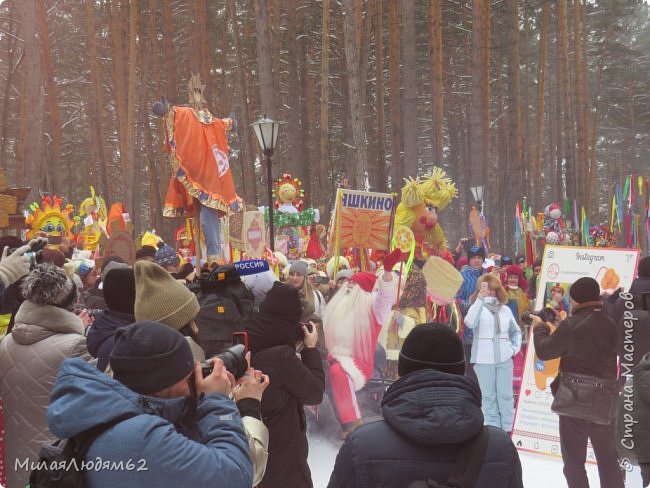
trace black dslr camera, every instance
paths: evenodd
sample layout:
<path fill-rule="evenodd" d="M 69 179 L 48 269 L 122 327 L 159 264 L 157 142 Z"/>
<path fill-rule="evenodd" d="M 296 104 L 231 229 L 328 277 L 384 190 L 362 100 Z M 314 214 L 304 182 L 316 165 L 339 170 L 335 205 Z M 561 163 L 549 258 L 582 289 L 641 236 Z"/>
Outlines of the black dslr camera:
<path fill-rule="evenodd" d="M 244 344 L 235 344 L 214 357 L 222 360 L 226 369 L 237 379 L 243 377 L 248 367 L 247 361 L 245 356 L 246 352 Z M 213 365 L 207 361 L 201 363 L 203 377 L 210 375 L 213 369 Z"/>
<path fill-rule="evenodd" d="M 532 322 L 532 316 L 536 316 L 540 318 L 544 322 L 555 323 L 558 318 L 558 314 L 552 307 L 546 307 L 538 312 L 531 312 L 527 311 L 522 314 L 522 320 L 526 325 L 530 325 Z"/>

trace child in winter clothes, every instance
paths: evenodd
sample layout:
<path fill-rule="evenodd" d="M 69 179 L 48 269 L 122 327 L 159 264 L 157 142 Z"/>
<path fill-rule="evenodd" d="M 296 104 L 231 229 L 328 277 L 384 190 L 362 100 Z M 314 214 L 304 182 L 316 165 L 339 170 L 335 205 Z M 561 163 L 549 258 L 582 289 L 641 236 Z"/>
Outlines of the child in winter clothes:
<path fill-rule="evenodd" d="M 485 274 L 477 280 L 477 291 L 465 318 L 465 326 L 474 331 L 470 362 L 474 365 L 483 399 L 483 408 L 487 424 L 502 428 L 507 432 L 511 432 L 514 414 L 513 383 L 513 362 L 512 357 L 518 353 L 521 347 L 521 332 L 516 320 L 507 304 L 507 295 L 498 277 L 492 274 Z"/>

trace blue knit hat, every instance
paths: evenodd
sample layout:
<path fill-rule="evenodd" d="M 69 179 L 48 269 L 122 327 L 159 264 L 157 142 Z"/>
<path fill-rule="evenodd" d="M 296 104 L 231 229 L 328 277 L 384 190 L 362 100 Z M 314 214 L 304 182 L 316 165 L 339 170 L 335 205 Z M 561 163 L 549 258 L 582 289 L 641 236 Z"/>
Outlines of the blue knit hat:
<path fill-rule="evenodd" d="M 155 256 L 155 262 L 162 266 L 175 266 L 180 263 L 180 259 L 177 254 L 175 250 L 170 246 L 161 242 Z"/>

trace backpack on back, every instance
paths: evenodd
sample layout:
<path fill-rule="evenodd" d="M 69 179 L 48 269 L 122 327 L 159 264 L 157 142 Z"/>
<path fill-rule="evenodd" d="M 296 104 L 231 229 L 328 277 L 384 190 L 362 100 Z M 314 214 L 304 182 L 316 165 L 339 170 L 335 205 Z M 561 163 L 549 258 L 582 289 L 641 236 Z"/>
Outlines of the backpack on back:
<path fill-rule="evenodd" d="M 97 469 L 97 466 L 89 466 L 85 461 L 86 453 L 96 439 L 103 433 L 110 428 L 124 420 L 132 417 L 135 415 L 125 415 L 103 424 L 98 425 L 71 438 L 54 440 L 43 445 L 40 450 L 38 463 L 30 474 L 29 483 L 26 488 L 85 488 L 86 484 L 84 474 L 88 467 Z"/>

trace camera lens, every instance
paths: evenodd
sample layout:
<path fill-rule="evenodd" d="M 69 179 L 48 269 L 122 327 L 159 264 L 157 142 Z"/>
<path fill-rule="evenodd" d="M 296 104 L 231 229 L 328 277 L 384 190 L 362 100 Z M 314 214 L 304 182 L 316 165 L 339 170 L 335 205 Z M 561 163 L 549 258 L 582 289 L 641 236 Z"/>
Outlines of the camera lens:
<path fill-rule="evenodd" d="M 245 373 L 248 367 L 245 356 L 245 348 L 243 344 L 235 344 L 214 357 L 222 360 L 227 371 L 228 371 L 237 379 L 241 378 Z M 206 361 L 201 364 L 202 368 L 203 377 L 209 376 L 213 369 L 212 364 Z"/>

